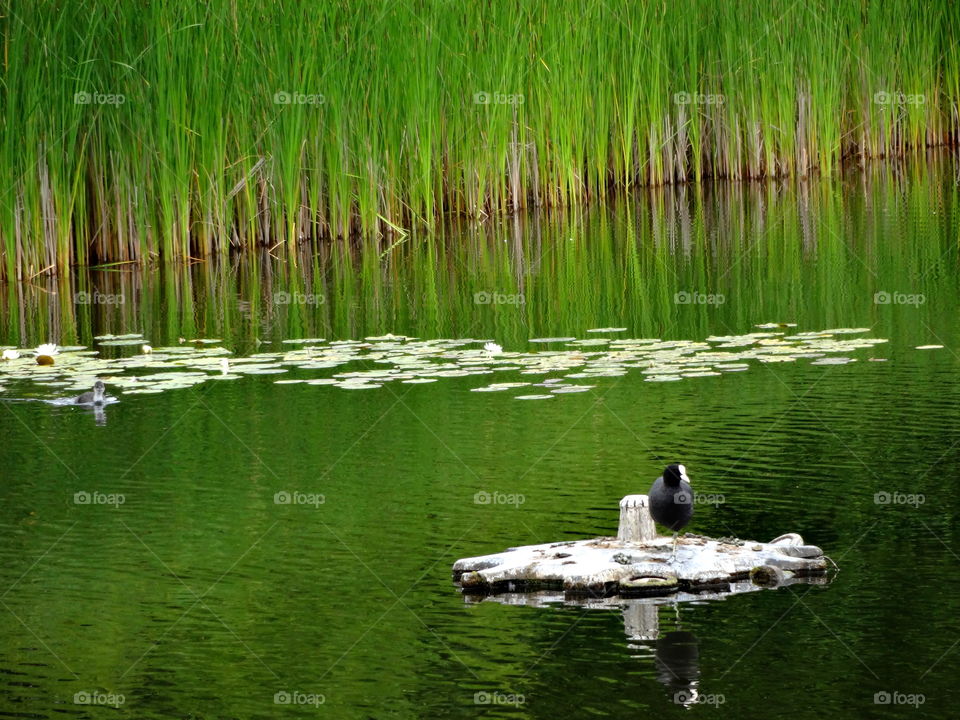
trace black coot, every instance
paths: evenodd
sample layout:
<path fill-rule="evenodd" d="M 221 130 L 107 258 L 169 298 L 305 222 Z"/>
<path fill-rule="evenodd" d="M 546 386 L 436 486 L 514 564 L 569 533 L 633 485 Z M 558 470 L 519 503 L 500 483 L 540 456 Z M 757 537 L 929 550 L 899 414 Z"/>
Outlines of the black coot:
<path fill-rule="evenodd" d="M 650 513 L 655 522 L 674 530 L 674 557 L 676 552 L 677 533 L 690 522 L 693 512 L 693 493 L 684 464 L 671 464 L 666 467 L 662 475 L 653 484 L 649 492 Z"/>

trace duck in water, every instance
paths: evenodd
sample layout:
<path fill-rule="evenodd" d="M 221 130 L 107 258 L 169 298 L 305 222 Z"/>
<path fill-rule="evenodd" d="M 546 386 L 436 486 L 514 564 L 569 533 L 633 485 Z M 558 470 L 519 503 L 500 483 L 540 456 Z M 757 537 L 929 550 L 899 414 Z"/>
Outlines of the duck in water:
<path fill-rule="evenodd" d="M 684 464 L 671 464 L 666 467 L 662 475 L 653 484 L 649 492 L 649 503 L 651 516 L 656 523 L 663 525 L 674 531 L 673 554 L 670 561 L 676 558 L 677 538 L 678 531 L 689 523 L 693 513 L 693 493 Z"/>
<path fill-rule="evenodd" d="M 74 399 L 74 404 L 94 405 L 97 406 L 103 405 L 105 401 L 105 384 L 100 380 L 96 380 L 93 390 L 84 393 Z"/>

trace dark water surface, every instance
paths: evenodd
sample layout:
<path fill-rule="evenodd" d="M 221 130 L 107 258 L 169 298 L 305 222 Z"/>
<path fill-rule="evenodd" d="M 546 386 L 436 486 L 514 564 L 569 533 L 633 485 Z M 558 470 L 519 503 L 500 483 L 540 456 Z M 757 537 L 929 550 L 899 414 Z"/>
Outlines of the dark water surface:
<path fill-rule="evenodd" d="M 322 386 L 276 385 L 269 375 L 120 399 L 99 427 L 88 410 L 35 403 L 0 403 L 0 716 L 5 717 L 677 717 L 955 717 L 960 697 L 955 681 L 960 663 L 960 425 L 957 167 L 944 159 L 903 170 L 884 169 L 830 184 L 675 190 L 576 215 L 519 219 L 453 231 L 445 238 L 412 237 L 384 254 L 332 247 L 292 268 L 268 256 L 176 271 L 95 271 L 57 282 L 0 287 L 0 342 L 24 346 L 47 341 L 88 344 L 100 333 L 143 332 L 152 344 L 212 336 L 239 354 L 279 348 L 286 338 L 358 339 L 384 333 L 497 340 L 507 350 L 528 350 L 534 336 L 586 336 L 590 327 L 627 327 L 619 336 L 693 340 L 751 331 L 757 322 L 796 322 L 800 331 L 859 326 L 890 343 L 855 352 L 850 365 L 753 364 L 747 372 L 650 384 L 639 371 L 595 381 L 593 391 L 522 403 L 507 393 L 469 393 L 491 377 L 464 377 L 357 392 Z M 724 495 L 724 504 L 697 508 L 691 531 L 768 540 L 790 530 L 823 547 L 841 568 L 832 582 L 659 607 L 659 640 L 627 637 L 623 609 L 467 603 L 450 581 L 452 561 L 517 545 L 616 533 L 618 499 L 647 489 L 667 461 L 684 461 L 699 491 Z M 323 494 L 323 505 L 276 505 L 278 491 Z M 117 506 L 75 503 L 77 492 L 123 494 Z M 124 697 L 117 709 L 74 702 L 83 692 Z M 477 504 L 477 492 L 523 495 L 518 505 Z M 24 397 L 37 388 L 0 380 L 0 398 Z M 678 303 L 677 293 L 712 295 L 723 304 Z M 877 493 L 919 495 L 910 502 L 877 503 Z M 701 702 L 683 705 L 675 694 L 692 685 Z M 308 707 L 276 704 L 286 692 Z M 104 355 L 132 354 L 136 348 L 104 348 Z M 113 294 L 117 302 L 74 303 Z M 890 693 L 892 704 L 876 704 L 875 693 Z"/>

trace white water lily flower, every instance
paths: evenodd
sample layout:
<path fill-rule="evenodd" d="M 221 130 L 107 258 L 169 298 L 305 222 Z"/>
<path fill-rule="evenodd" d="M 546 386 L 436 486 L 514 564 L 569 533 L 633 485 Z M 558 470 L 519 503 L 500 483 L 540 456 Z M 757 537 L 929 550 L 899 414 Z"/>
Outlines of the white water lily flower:
<path fill-rule="evenodd" d="M 3 351 L 2 356 L 2 360 L 14 360 L 20 358 L 20 353 L 16 350 L 9 349 Z"/>
<path fill-rule="evenodd" d="M 54 365 L 54 358 L 59 352 L 57 345 L 54 343 L 45 343 L 37 347 L 35 351 L 35 357 L 37 365 L 46 366 Z"/>
<path fill-rule="evenodd" d="M 488 342 L 483 346 L 485 351 L 490 354 L 495 355 L 502 353 L 502 347 L 498 344 L 492 342 Z"/>
<path fill-rule="evenodd" d="M 143 354 L 151 354 L 153 351 L 153 347 L 147 344 L 143 344 L 142 346 L 141 344 L 141 350 Z"/>

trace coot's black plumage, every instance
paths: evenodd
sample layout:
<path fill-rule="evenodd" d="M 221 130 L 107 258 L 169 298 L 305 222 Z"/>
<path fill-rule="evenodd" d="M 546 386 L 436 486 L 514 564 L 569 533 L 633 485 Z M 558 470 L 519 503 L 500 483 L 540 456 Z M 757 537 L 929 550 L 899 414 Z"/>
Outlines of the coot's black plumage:
<path fill-rule="evenodd" d="M 674 555 L 676 551 L 676 533 L 688 524 L 693 514 L 693 493 L 684 464 L 670 464 L 665 469 L 662 476 L 654 482 L 649 492 L 650 513 L 655 522 L 674 530 Z"/>

